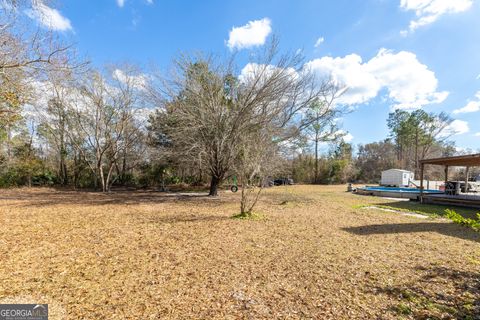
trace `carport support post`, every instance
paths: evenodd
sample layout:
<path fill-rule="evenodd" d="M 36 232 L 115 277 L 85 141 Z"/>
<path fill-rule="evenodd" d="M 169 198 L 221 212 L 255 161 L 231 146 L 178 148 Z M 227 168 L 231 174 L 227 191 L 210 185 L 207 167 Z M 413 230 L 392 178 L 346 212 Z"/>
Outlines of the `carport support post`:
<path fill-rule="evenodd" d="M 469 171 L 470 167 L 467 166 L 466 168 L 465 175 L 465 187 L 464 192 L 467 193 L 468 191 L 468 185 L 469 175 Z"/>
<path fill-rule="evenodd" d="M 448 182 L 448 178 L 449 166 L 445 166 L 445 189 L 446 187 Z"/>
<path fill-rule="evenodd" d="M 423 203 L 423 193 L 424 185 L 423 181 L 424 177 L 424 165 L 425 164 L 421 163 L 420 172 L 420 202 Z"/>

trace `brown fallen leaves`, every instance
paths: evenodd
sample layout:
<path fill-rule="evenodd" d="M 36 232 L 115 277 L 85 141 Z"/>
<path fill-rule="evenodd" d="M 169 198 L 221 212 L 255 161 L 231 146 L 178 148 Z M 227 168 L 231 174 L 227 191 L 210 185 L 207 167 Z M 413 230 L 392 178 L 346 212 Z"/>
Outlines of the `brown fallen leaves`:
<path fill-rule="evenodd" d="M 436 317 L 442 319 L 477 317 L 480 310 L 480 235 L 468 229 L 442 220 L 413 218 L 383 211 L 357 209 L 360 205 L 389 204 L 392 200 L 357 196 L 345 193 L 345 186 L 292 186 L 267 189 L 257 210 L 265 215 L 265 219 L 252 221 L 230 219 L 239 211 L 238 196 L 225 191 L 218 200 L 197 194 L 165 194 L 153 192 L 119 192 L 110 194 L 58 191 L 47 189 L 0 190 L 0 301 L 40 302 L 50 304 L 52 319 L 384 319 Z"/>

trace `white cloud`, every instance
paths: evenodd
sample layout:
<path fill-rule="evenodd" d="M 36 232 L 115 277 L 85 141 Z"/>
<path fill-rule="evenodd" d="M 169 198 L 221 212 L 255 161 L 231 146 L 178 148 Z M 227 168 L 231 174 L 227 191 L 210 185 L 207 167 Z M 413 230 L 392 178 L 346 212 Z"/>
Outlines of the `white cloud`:
<path fill-rule="evenodd" d="M 117 6 L 121 8 L 123 8 L 125 4 L 126 0 L 116 0 Z M 154 3 L 154 0 L 145 0 L 147 4 L 151 5 L 152 4 Z"/>
<path fill-rule="evenodd" d="M 332 76 L 335 81 L 349 87 L 347 93 L 342 96 L 341 103 L 350 104 L 363 103 L 375 97 L 378 93 L 381 87 L 381 85 L 377 79 L 366 69 L 366 65 L 362 62 L 362 58 L 356 54 L 351 54 L 342 58 L 340 57 L 333 58 L 328 56 L 313 60 L 307 63 L 307 68 L 311 69 L 321 77 L 327 77 Z"/>
<path fill-rule="evenodd" d="M 469 153 L 467 148 L 458 146 L 455 146 L 455 150 L 457 155 L 460 155 Z"/>
<path fill-rule="evenodd" d="M 124 71 L 119 69 L 115 69 L 112 74 L 113 78 L 119 81 L 124 84 L 127 84 L 133 87 L 138 90 L 145 90 L 148 83 L 148 78 L 147 76 L 143 74 L 133 75 L 127 75 Z"/>
<path fill-rule="evenodd" d="M 227 42 L 227 45 L 231 50 L 236 49 L 243 49 L 263 45 L 268 37 L 272 30 L 271 25 L 271 20 L 265 17 L 264 19 L 252 21 L 241 27 L 233 27 L 229 34 L 229 38 Z"/>
<path fill-rule="evenodd" d="M 404 30 L 400 33 L 405 36 L 409 32 L 413 32 L 420 27 L 433 23 L 441 16 L 445 14 L 457 13 L 466 11 L 472 6 L 473 0 L 400 0 L 400 8 L 410 11 L 415 11 L 417 19 L 411 21 L 408 30 Z"/>
<path fill-rule="evenodd" d="M 445 128 L 441 135 L 444 137 L 446 136 L 455 135 L 459 135 L 464 134 L 469 132 L 470 130 L 468 122 L 461 120 L 454 120 L 450 125 Z"/>
<path fill-rule="evenodd" d="M 22 109 L 22 115 L 26 118 L 38 123 L 38 121 L 48 121 L 53 120 L 54 116 L 51 112 L 48 112 L 49 101 L 54 98 L 59 94 L 64 101 L 64 106 L 74 111 L 89 114 L 94 114 L 96 106 L 92 104 L 90 98 L 88 98 L 80 92 L 81 90 L 75 87 L 70 87 L 56 86 L 55 91 L 52 83 L 48 81 L 42 81 L 32 80 L 31 82 L 35 96 L 35 100 L 30 104 L 25 105 Z M 149 116 L 154 110 L 147 108 L 140 108 L 135 105 L 132 111 L 134 118 L 143 129 L 146 124 Z M 105 92 L 103 92 L 103 98 L 113 104 L 111 98 L 121 93 L 118 87 L 112 85 L 101 79 L 105 88 Z M 128 76 L 123 72 L 118 69 L 113 72 L 118 74 L 122 79 L 117 81 L 128 81 Z M 135 81 L 142 77 L 146 78 L 145 74 L 138 76 L 129 76 L 135 86 Z M 143 87 L 137 89 L 143 90 Z"/>
<path fill-rule="evenodd" d="M 65 107 L 77 110 L 86 110 L 91 107 L 91 104 L 85 103 L 79 90 L 80 89 L 75 88 L 60 86 L 55 87 L 50 81 L 40 81 L 31 79 L 31 83 L 35 99 L 30 104 L 26 104 L 23 109 L 22 114 L 25 118 L 38 123 L 42 121 L 50 121 L 55 117 L 52 113 L 48 111 L 49 102 L 52 98 L 56 98 L 58 93 L 64 100 Z"/>
<path fill-rule="evenodd" d="M 256 80 L 259 75 L 263 74 L 264 79 L 260 79 L 262 80 L 266 79 L 274 74 L 282 70 L 272 65 L 268 65 L 253 63 L 248 63 L 242 70 L 239 76 L 239 80 L 243 83 L 249 83 Z M 299 75 L 294 68 L 285 69 L 293 79 Z"/>
<path fill-rule="evenodd" d="M 469 101 L 465 106 L 459 109 L 454 110 L 453 112 L 454 114 L 467 113 L 477 112 L 480 111 L 480 91 L 478 91 L 475 95 L 476 100 Z"/>
<path fill-rule="evenodd" d="M 325 41 L 324 37 L 319 37 L 321 38 L 318 38 L 314 46 L 316 48 L 317 48 Z"/>
<path fill-rule="evenodd" d="M 139 125 L 143 128 L 148 124 L 148 120 L 149 118 L 155 111 L 154 109 L 144 108 L 139 108 L 134 110 L 134 118 L 138 124 Z"/>
<path fill-rule="evenodd" d="M 448 97 L 448 92 L 437 92 L 438 82 L 433 71 L 429 70 L 427 66 L 419 62 L 415 54 L 406 51 L 402 51 L 396 54 L 391 51 L 382 48 L 377 55 L 367 63 L 367 67 L 370 72 L 375 75 L 382 85 L 388 88 L 389 92 L 389 96 L 392 100 L 397 102 L 396 108 L 410 109 L 420 107 L 427 104 L 438 103 L 442 102 Z"/>
<path fill-rule="evenodd" d="M 28 17 L 35 20 L 42 25 L 47 28 L 53 30 L 63 31 L 72 30 L 72 28 L 70 20 L 62 15 L 57 9 L 51 8 L 43 3 L 42 1 L 35 1 L 31 9 L 26 10 L 25 12 Z"/>
<path fill-rule="evenodd" d="M 480 132 L 478 132 L 474 135 L 477 137 L 480 137 Z"/>
<path fill-rule="evenodd" d="M 412 109 L 421 107 L 428 104 L 439 103 L 446 99 L 448 92 L 437 92 L 438 82 L 433 71 L 429 70 L 427 66 L 419 62 L 415 54 L 405 51 L 395 53 L 389 50 L 381 49 L 376 56 L 367 62 L 363 62 L 361 57 L 356 54 L 351 54 L 344 57 L 324 57 L 307 62 L 307 66 L 321 77 L 332 76 L 334 80 L 347 86 L 348 90 L 341 98 L 341 103 L 350 104 L 359 104 L 364 103 L 378 96 L 382 89 L 388 89 L 388 97 L 392 100 L 394 108 Z"/>
<path fill-rule="evenodd" d="M 457 109 L 452 112 L 455 114 L 464 113 L 468 113 L 480 111 L 480 101 L 469 101 L 463 108 Z"/>
<path fill-rule="evenodd" d="M 343 140 L 348 143 L 349 143 L 353 140 L 354 136 L 352 134 L 348 133 L 346 133 L 344 137 L 343 135 Z"/>

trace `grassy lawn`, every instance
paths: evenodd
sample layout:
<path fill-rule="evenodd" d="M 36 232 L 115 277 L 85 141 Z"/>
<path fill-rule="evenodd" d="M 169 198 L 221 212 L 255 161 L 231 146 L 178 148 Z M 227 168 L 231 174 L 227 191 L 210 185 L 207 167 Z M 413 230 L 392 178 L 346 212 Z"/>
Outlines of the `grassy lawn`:
<path fill-rule="evenodd" d="M 440 206 L 420 206 L 414 203 L 354 195 L 345 192 L 346 186 L 293 186 L 269 188 L 257 209 L 263 218 L 254 220 L 231 219 L 239 211 L 238 194 L 226 192 L 215 200 L 196 193 L 176 195 L 151 192 L 132 192 L 105 194 L 34 189 L 2 190 L 0 196 L 0 302 L 48 303 L 52 319 L 381 319 L 479 319 L 480 309 L 480 234 L 445 220 L 433 218 L 423 219 L 362 207 L 367 206 L 384 206 L 441 215 L 445 208 Z M 461 209 L 458 213 L 474 216 L 475 210 Z"/>

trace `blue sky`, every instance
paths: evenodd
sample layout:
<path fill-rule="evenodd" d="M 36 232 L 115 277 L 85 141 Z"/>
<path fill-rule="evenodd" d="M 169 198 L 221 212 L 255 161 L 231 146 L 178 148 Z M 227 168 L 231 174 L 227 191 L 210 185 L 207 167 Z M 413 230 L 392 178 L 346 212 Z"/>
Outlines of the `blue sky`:
<path fill-rule="evenodd" d="M 357 0 L 320 1 L 316 0 L 248 0 L 244 1 L 118 0 L 85 1 L 64 0 L 55 3 L 54 17 L 50 26 L 69 41 L 75 43 L 80 53 L 86 56 L 97 66 L 119 62 L 130 62 L 145 66 L 153 63 L 165 69 L 180 52 L 204 51 L 227 55 L 231 50 L 228 44 L 245 56 L 255 47 L 262 45 L 266 37 L 274 34 L 280 38 L 282 49 L 292 51 L 302 49 L 306 59 L 317 73 L 333 73 L 336 78 L 350 86 L 344 101 L 352 105 L 356 110 L 344 118 L 342 127 L 352 135 L 351 142 L 355 144 L 381 140 L 387 137 L 386 117 L 393 107 L 408 109 L 420 106 L 430 112 L 446 111 L 456 120 L 450 130 L 458 133 L 452 137 L 460 148 L 480 149 L 480 0 Z"/>

